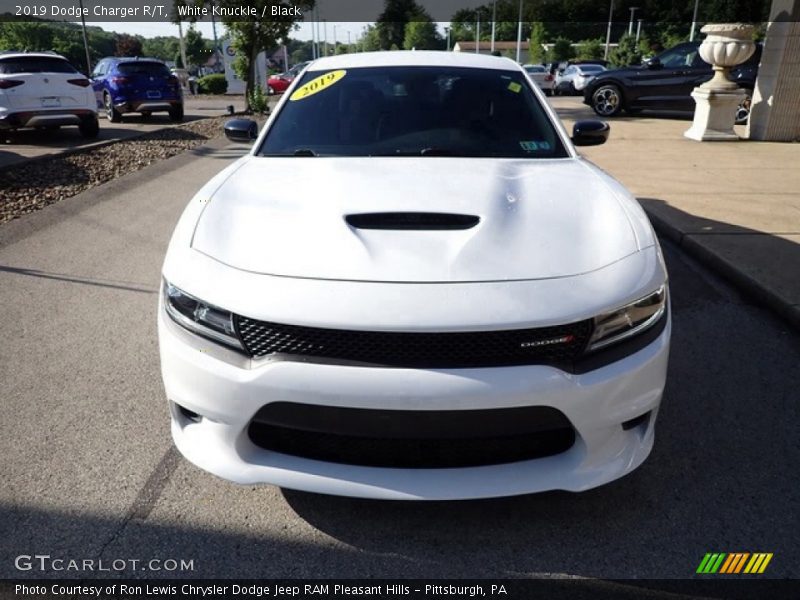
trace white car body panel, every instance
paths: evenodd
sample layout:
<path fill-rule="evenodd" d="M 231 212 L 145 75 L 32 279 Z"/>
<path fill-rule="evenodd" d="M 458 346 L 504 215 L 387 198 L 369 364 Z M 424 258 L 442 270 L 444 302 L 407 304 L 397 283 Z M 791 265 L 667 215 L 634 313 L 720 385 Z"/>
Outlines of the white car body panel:
<path fill-rule="evenodd" d="M 319 158 L 300 162 L 293 158 L 250 157 L 214 195 L 200 218 L 191 247 L 232 267 L 246 271 L 287 276 L 342 280 L 439 282 L 538 279 L 572 276 L 597 270 L 639 251 L 635 234 L 618 197 L 580 159 L 518 160 L 399 158 Z M 346 214 L 402 211 L 455 213 L 480 216 L 480 224 L 470 229 L 444 232 L 358 230 L 345 223 Z M 412 195 L 407 192 L 408 172 L 421 183 Z M 274 176 L 292 169 L 292 178 Z M 263 186 L 252 186 L 253 181 L 269 182 Z M 584 240 L 576 249 L 574 239 Z M 236 236 L 226 234 L 235 227 Z M 609 239 L 609 230 L 618 234 Z"/>
<path fill-rule="evenodd" d="M 204 302 L 250 319 L 300 326 L 357 331 L 423 333 L 478 332 L 558 326 L 591 319 L 636 301 L 665 286 L 666 270 L 657 240 L 641 207 L 622 185 L 577 154 L 554 112 L 533 82 L 531 88 L 565 144 L 568 158 L 531 160 L 439 157 L 258 157 L 256 150 L 302 77 L 301 73 L 283 97 L 250 153 L 210 180 L 190 202 L 176 226 L 162 269 L 165 281 Z M 229 481 L 249 485 L 267 483 L 314 492 L 375 498 L 440 500 L 514 495 L 555 489 L 581 491 L 612 481 L 638 467 L 650 453 L 667 370 L 671 322 L 668 305 L 655 336 L 635 350 L 582 372 L 541 364 L 472 368 L 401 368 L 266 356 L 256 359 L 186 330 L 167 314 L 161 297 L 158 322 L 162 374 L 171 409 L 173 439 L 184 456 L 194 464 Z M 575 430 L 575 444 L 560 454 L 505 464 L 452 468 L 389 468 L 313 460 L 256 446 L 247 430 L 255 414 L 270 402 L 387 411 L 453 411 L 546 407 L 562 412 Z M 306 71 L 385 65 L 469 66 L 505 70 L 521 68 L 508 59 L 440 52 L 392 52 L 331 57 L 310 63 Z M 444 212 L 477 215 L 482 221 L 471 229 L 451 231 L 355 230 L 344 221 L 345 214 L 396 211 Z"/>
<path fill-rule="evenodd" d="M 69 80 L 86 79 L 81 73 L 42 72 L 30 73 L 25 72 L 4 74 L 0 70 L 0 79 L 5 79 L 25 82 L 21 85 L 0 90 L 0 121 L 18 113 L 26 114 L 26 121 L 18 125 L 19 127 L 76 124 L 80 121 L 71 111 L 89 112 L 96 114 L 96 103 L 91 86 L 83 87 L 69 83 Z M 0 53 L 0 62 L 20 57 L 25 58 L 66 59 L 57 55 L 46 53 Z"/>

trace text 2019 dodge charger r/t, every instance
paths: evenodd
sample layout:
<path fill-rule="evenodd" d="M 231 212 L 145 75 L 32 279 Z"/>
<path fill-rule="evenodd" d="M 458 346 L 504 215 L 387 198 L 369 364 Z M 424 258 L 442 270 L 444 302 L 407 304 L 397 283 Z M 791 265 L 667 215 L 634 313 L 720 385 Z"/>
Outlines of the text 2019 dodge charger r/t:
<path fill-rule="evenodd" d="M 578 155 L 573 146 L 603 143 L 609 131 L 603 122 L 578 122 L 571 141 L 545 100 L 519 66 L 503 58 L 436 52 L 386 52 L 325 58 L 312 63 L 290 87 L 248 154 L 210 180 L 188 205 L 176 228 L 165 259 L 159 317 L 161 364 L 176 446 L 192 463 L 223 478 L 242 484 L 265 483 L 328 494 L 397 499 L 441 499 L 491 497 L 557 489 L 581 491 L 612 481 L 641 465 L 650 451 L 667 368 L 670 328 L 667 275 L 658 242 L 642 209 L 620 184 Z M 255 122 L 235 119 L 225 127 L 230 138 L 247 140 L 257 135 Z"/>

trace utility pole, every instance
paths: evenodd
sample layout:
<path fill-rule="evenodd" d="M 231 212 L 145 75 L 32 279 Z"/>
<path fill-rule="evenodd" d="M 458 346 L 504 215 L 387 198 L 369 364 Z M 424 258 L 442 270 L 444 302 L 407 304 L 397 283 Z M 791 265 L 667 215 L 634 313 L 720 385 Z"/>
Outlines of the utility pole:
<path fill-rule="evenodd" d="M 311 14 L 312 21 L 310 22 L 311 26 L 312 40 L 312 59 L 318 59 L 317 50 L 317 43 L 316 28 L 315 23 L 313 20 L 314 16 L 312 8 L 312 16 Z"/>
<path fill-rule="evenodd" d="M 695 0 L 693 15 L 690 33 L 690 41 L 694 41 L 697 22 L 699 0 Z"/>
<path fill-rule="evenodd" d="M 629 9 L 631 14 L 630 19 L 628 33 L 629 36 L 632 35 L 633 31 L 634 15 L 637 10 L 639 10 L 639 7 L 630 7 Z"/>
<path fill-rule="evenodd" d="M 476 44 L 475 53 L 479 55 L 480 41 L 480 10 L 477 10 L 476 13 L 477 17 L 476 32 Z"/>
<path fill-rule="evenodd" d="M 446 35 L 446 51 L 450 52 L 450 33 L 451 29 L 450 27 L 446 27 L 444 28 Z"/>
<path fill-rule="evenodd" d="M 212 28 L 214 44 L 215 70 L 222 63 L 218 41 L 216 25 L 216 21 L 214 13 L 214 4 L 212 1 L 211 10 L 212 24 Z"/>
<path fill-rule="evenodd" d="M 183 68 L 188 69 L 186 53 L 185 42 L 182 29 L 182 22 L 178 19 L 179 35 L 179 43 L 181 59 L 183 63 Z"/>
<path fill-rule="evenodd" d="M 334 25 L 333 28 L 333 54 L 336 55 L 337 47 L 337 42 L 336 25 Z"/>
<path fill-rule="evenodd" d="M 327 30 L 327 20 L 323 20 L 324 24 L 323 29 L 323 38 L 324 52 L 324 56 L 328 56 Z"/>
<path fill-rule="evenodd" d="M 609 17 L 607 31 L 605 46 L 604 59 L 608 61 L 609 51 L 609 47 L 611 35 L 613 14 L 614 6 L 614 0 L 611 0 L 610 4 Z"/>
<path fill-rule="evenodd" d="M 636 44 L 638 45 L 640 38 L 641 30 L 643 19 L 638 19 L 637 29 L 636 36 Z"/>
<path fill-rule="evenodd" d="M 519 0 L 518 28 L 517 36 L 516 57 L 516 62 L 520 64 L 521 51 L 522 29 L 523 7 L 523 0 Z"/>
<path fill-rule="evenodd" d="M 84 12 L 83 7 L 83 1 L 81 0 L 79 2 L 81 13 L 82 33 L 85 52 L 86 65 L 87 71 L 87 77 L 91 77 L 92 71 L 88 40 L 85 22 Z"/>
<path fill-rule="evenodd" d="M 496 0 L 493 0 L 492 16 L 491 39 L 491 44 L 490 51 L 494 54 L 495 48 L 496 26 Z"/>

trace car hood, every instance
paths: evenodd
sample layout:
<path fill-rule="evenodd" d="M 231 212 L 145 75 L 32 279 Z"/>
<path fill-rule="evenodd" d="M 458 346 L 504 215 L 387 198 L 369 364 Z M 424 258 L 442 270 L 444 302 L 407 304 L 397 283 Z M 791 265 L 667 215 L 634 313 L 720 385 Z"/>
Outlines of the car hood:
<path fill-rule="evenodd" d="M 192 248 L 232 267 L 256 273 L 318 279 L 408 282 L 466 282 L 540 279 L 564 277 L 595 271 L 638 251 L 637 238 L 620 199 L 597 168 L 581 159 L 536 160 L 503 160 L 430 157 L 354 158 L 268 158 L 249 156 L 207 200 L 194 232 Z M 477 224 L 456 222 L 463 229 L 398 229 L 397 213 L 433 213 L 479 217 Z M 372 229 L 373 223 L 348 222 L 347 216 L 379 212 L 375 220 L 382 229 Z"/>

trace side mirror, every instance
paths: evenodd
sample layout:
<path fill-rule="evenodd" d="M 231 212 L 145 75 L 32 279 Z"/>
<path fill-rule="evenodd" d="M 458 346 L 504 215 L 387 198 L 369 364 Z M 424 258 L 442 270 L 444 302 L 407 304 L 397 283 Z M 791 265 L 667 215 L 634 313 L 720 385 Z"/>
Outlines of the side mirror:
<path fill-rule="evenodd" d="M 659 69 L 663 67 L 663 66 L 659 58 L 655 57 L 653 57 L 647 61 L 647 67 L 650 69 Z"/>
<path fill-rule="evenodd" d="M 225 122 L 224 130 L 226 137 L 233 142 L 242 143 L 250 143 L 258 137 L 258 126 L 255 121 L 248 119 L 233 119 Z"/>
<path fill-rule="evenodd" d="M 604 144 L 608 139 L 610 132 L 610 126 L 605 122 L 593 120 L 585 120 L 576 122 L 573 127 L 572 143 L 576 146 L 594 146 Z"/>

